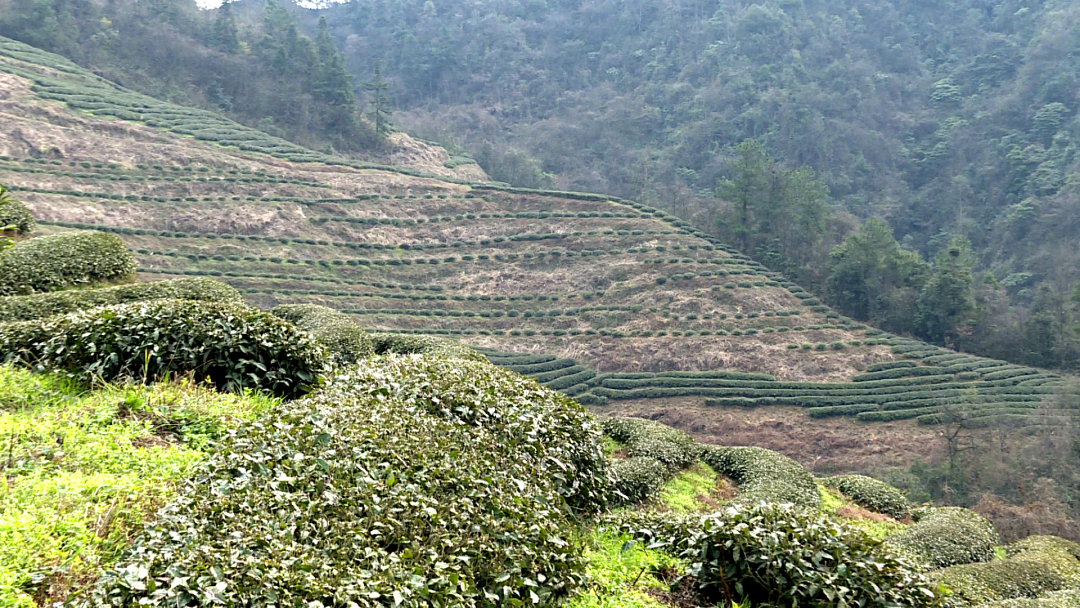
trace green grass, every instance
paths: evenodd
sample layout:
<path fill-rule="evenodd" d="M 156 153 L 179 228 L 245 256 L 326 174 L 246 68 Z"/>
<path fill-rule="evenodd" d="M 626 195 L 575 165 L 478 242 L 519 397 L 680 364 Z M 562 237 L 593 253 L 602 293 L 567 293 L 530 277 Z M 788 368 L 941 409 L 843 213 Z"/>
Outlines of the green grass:
<path fill-rule="evenodd" d="M 113 386 L 86 392 L 66 381 L 0 366 L 0 599 L 0 607 L 33 608 L 35 594 L 53 601 L 95 578 L 101 569 L 113 563 L 146 521 L 162 505 L 169 500 L 212 441 L 240 421 L 249 420 L 273 405 L 271 400 L 261 396 L 223 394 L 181 382 L 151 386 Z"/>
<path fill-rule="evenodd" d="M 839 496 L 818 483 L 818 491 L 821 497 L 821 511 L 842 520 L 846 525 L 861 530 L 873 538 L 880 540 L 884 540 L 907 529 L 907 525 L 893 521 L 876 521 L 860 518 L 850 518 L 837 515 L 837 511 L 846 506 L 854 506 L 852 502 Z"/>
<path fill-rule="evenodd" d="M 717 473 L 710 467 L 703 463 L 699 463 L 689 468 L 682 470 L 662 487 L 658 499 L 663 508 L 670 511 L 680 513 L 689 513 L 715 510 L 717 501 L 705 502 L 701 499 L 711 497 L 716 489 L 719 479 Z"/>
<path fill-rule="evenodd" d="M 630 536 L 606 531 L 594 530 L 589 535 L 585 556 L 588 562 L 589 587 L 570 600 L 567 608 L 658 608 L 666 605 L 648 594 L 648 590 L 667 590 L 668 586 L 656 576 L 660 570 L 682 571 L 679 561 L 662 553 L 647 549 L 642 543 L 634 541 Z"/>

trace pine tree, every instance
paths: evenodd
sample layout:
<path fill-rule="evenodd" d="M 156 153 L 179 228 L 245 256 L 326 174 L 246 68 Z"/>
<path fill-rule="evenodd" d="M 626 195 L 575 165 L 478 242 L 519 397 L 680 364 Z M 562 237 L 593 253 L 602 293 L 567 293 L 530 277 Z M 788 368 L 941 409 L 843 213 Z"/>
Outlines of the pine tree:
<path fill-rule="evenodd" d="M 215 47 L 224 52 L 231 54 L 235 54 L 239 52 L 241 46 L 235 18 L 232 11 L 230 2 L 225 1 L 218 10 L 212 29 L 212 40 Z"/>
<path fill-rule="evenodd" d="M 371 119 L 374 124 L 377 137 L 381 139 L 386 137 L 392 132 L 391 111 L 388 96 L 389 84 L 383 78 L 381 72 L 381 66 L 376 65 L 373 79 L 364 85 L 369 94 L 371 107 L 370 114 Z"/>
<path fill-rule="evenodd" d="M 345 68 L 344 59 L 337 49 L 329 32 L 327 21 L 324 16 L 319 19 L 315 43 L 318 62 L 315 78 L 315 90 L 317 98 L 332 105 L 341 107 L 348 106 L 354 107 L 356 102 L 355 94 L 352 88 L 351 79 Z"/>

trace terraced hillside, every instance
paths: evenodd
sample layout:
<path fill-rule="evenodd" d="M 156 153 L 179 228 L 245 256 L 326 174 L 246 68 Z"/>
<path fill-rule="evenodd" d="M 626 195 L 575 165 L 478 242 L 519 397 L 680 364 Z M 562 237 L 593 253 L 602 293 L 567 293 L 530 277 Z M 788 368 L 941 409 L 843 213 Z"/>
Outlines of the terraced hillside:
<path fill-rule="evenodd" d="M 1050 424 L 1063 412 L 1047 410 L 1042 402 L 1060 378 L 1037 370 L 959 354 L 877 331 L 836 315 L 806 291 L 660 211 L 630 202 L 589 195 L 524 191 L 467 183 L 410 169 L 373 166 L 318 154 L 203 112 L 172 106 L 118 89 L 62 59 L 7 40 L 0 40 L 0 181 L 33 210 L 42 233 L 87 228 L 116 233 L 134 250 L 142 280 L 209 275 L 231 284 L 253 304 L 318 303 L 349 313 L 367 328 L 396 332 L 445 335 L 485 350 L 491 359 L 601 408 L 654 413 L 675 406 L 697 408 L 695 424 L 733 408 L 800 407 L 811 418 L 855 430 L 862 423 L 915 419 L 926 428 L 962 413 L 974 424 Z"/>

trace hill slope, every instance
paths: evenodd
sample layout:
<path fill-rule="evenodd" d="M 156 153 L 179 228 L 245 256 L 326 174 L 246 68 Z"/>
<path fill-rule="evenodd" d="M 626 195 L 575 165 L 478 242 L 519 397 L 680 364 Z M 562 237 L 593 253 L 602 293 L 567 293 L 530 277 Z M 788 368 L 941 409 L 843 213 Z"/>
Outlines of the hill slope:
<path fill-rule="evenodd" d="M 513 190 L 452 181 L 404 167 L 376 167 L 316 153 L 204 112 L 168 105 L 118 88 L 53 55 L 0 38 L 0 178 L 38 217 L 42 232 L 91 227 L 120 235 L 135 253 L 141 277 L 209 276 L 222 278 L 260 306 L 314 301 L 347 312 L 371 329 L 452 336 L 489 352 L 492 359 L 599 406 L 663 417 L 705 435 L 730 427 L 731 412 L 760 424 L 767 445 L 792 451 L 791 424 L 808 443 L 804 461 L 821 456 L 837 467 L 886 451 L 899 465 L 925 454 L 935 424 L 964 412 L 970 424 L 1055 424 L 1065 412 L 1047 410 L 1040 403 L 1060 379 L 1036 370 L 964 355 L 889 335 L 840 317 L 795 285 L 666 214 L 638 204 L 591 195 Z M 916 417 L 924 427 L 883 423 Z M 862 422 L 882 423 L 868 432 Z"/>

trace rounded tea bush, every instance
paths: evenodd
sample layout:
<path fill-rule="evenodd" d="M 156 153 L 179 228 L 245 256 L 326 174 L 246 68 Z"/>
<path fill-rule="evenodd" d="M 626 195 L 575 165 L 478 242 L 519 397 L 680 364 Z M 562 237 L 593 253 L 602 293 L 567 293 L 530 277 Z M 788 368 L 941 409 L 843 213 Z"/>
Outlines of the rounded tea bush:
<path fill-rule="evenodd" d="M 940 604 L 937 588 L 911 563 L 876 540 L 821 513 L 789 504 L 732 505 L 717 513 L 703 516 L 626 512 L 611 518 L 618 528 L 690 563 L 686 572 L 710 606 L 723 601 L 728 595 L 749 600 L 752 606 L 794 606 L 812 608 L 834 608 L 838 606 L 861 606 L 867 608 L 927 608 Z"/>
<path fill-rule="evenodd" d="M 33 231 L 35 227 L 35 223 L 31 212 L 19 201 L 11 197 L 3 185 L 0 185 L 0 231 L 6 228 L 11 228 L 18 234 L 27 234 Z"/>
<path fill-rule="evenodd" d="M 822 485 L 830 488 L 834 488 L 860 506 L 901 520 L 905 519 L 911 515 L 911 504 L 905 495 L 899 490 L 885 483 L 872 478 L 860 475 L 842 475 L 826 478 L 821 480 Z"/>
<path fill-rule="evenodd" d="M 126 246 L 117 236 L 98 232 L 69 232 L 35 238 L 21 242 L 0 253 L 0 296 L 18 295 L 57 290 L 103 282 L 116 282 L 129 280 L 134 276 L 135 265 L 132 257 Z"/>
<path fill-rule="evenodd" d="M 307 333 L 270 314 L 239 303 L 180 300 L 157 300 L 100 307 L 41 320 L 0 324 L 0 355 L 4 360 L 33 367 L 41 371 L 63 373 L 82 380 L 157 379 L 169 374 L 192 374 L 196 380 L 208 380 L 221 390 L 256 389 L 291 398 L 306 392 L 320 379 L 325 354 Z"/>
<path fill-rule="evenodd" d="M 626 446 L 628 455 L 632 458 L 643 457 L 658 460 L 666 469 L 668 475 L 695 464 L 701 457 L 702 447 L 692 438 L 683 432 L 658 422 L 639 418 L 624 418 L 612 417 L 603 419 L 603 430 L 606 435 Z"/>
<path fill-rule="evenodd" d="M 1057 537 L 1035 535 L 1006 547 L 1007 559 L 953 566 L 930 574 L 932 578 L 951 591 L 946 605 L 951 608 L 983 607 L 991 602 L 999 602 L 1021 598 L 1034 598 L 1050 592 L 1080 588 L 1080 545 Z"/>
<path fill-rule="evenodd" d="M 100 580 L 82 605 L 146 606 L 209 605 L 257 607 L 282 606 L 436 606 L 557 605 L 585 581 L 581 542 L 574 532 L 573 507 L 603 508 L 598 492 L 610 492 L 598 428 L 575 403 L 530 381 L 485 363 L 420 356 L 392 356 L 367 358 L 306 399 L 283 403 L 266 417 L 233 433 L 199 469 L 179 500 L 168 506 L 133 544 L 125 560 Z"/>
<path fill-rule="evenodd" d="M 668 468 L 659 460 L 649 457 L 632 457 L 615 461 L 611 462 L 611 471 L 615 481 L 615 488 L 618 493 L 619 502 L 627 504 L 636 504 L 644 501 L 658 493 L 669 476 Z"/>
<path fill-rule="evenodd" d="M 271 313 L 294 324 L 298 327 L 310 333 L 325 349 L 334 365 L 349 365 L 376 353 L 374 344 L 369 334 L 355 323 L 346 315 L 330 308 L 313 304 L 280 305 L 270 310 Z"/>
<path fill-rule="evenodd" d="M 905 552 L 913 558 L 932 568 L 943 568 L 955 565 L 991 561 L 995 558 L 994 547 L 1000 543 L 999 535 L 989 520 L 970 510 L 958 507 L 933 508 L 917 517 L 917 522 L 906 530 L 889 538 L 887 544 Z"/>
<path fill-rule="evenodd" d="M 72 290 L 17 296 L 0 297 L 0 322 L 32 320 L 105 305 L 160 299 L 202 300 L 215 302 L 238 301 L 242 298 L 237 290 L 223 283 L 205 278 L 184 278 L 174 280 L 91 289 Z"/>
<path fill-rule="evenodd" d="M 717 471 L 733 479 L 738 485 L 739 494 L 732 500 L 734 504 L 751 505 L 762 503 L 788 503 L 817 510 L 820 505 L 820 496 L 813 476 L 797 462 L 778 452 L 756 447 L 739 447 L 705 446 L 703 457 L 704 462 Z"/>
<path fill-rule="evenodd" d="M 485 357 L 470 348 L 452 340 L 423 335 L 407 335 L 391 333 L 369 333 L 376 354 L 422 354 L 435 355 L 443 357 L 479 361 L 486 361 Z"/>

